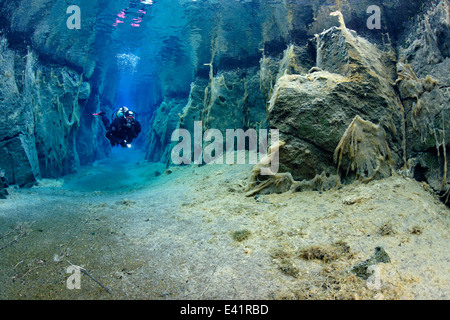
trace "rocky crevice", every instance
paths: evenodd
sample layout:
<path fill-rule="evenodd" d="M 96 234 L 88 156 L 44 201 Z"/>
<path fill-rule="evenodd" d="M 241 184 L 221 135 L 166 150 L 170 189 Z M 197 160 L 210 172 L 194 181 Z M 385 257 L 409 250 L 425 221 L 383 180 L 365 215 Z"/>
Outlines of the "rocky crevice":
<path fill-rule="evenodd" d="M 203 129 L 244 129 L 275 128 L 280 130 L 284 144 L 280 151 L 282 172 L 289 172 L 295 180 L 311 179 L 323 173 L 329 175 L 339 173 L 343 182 L 357 179 L 357 170 L 338 170 L 333 155 L 340 141 L 357 116 L 384 130 L 394 169 L 412 177 L 419 176 L 440 192 L 448 192 L 447 174 L 449 86 L 449 32 L 448 1 L 443 0 L 426 3 L 403 1 L 379 5 L 382 11 L 382 30 L 369 30 L 366 26 L 368 1 L 334 1 L 328 0 L 297 4 L 256 2 L 252 6 L 242 2 L 206 3 L 172 7 L 182 10 L 191 32 L 187 51 L 177 53 L 182 59 L 170 60 L 171 46 L 182 41 L 175 36 L 160 48 L 165 65 L 155 82 L 161 86 L 162 99 L 156 86 L 153 100 L 142 97 L 143 105 L 159 101 L 156 112 L 145 114 L 144 128 L 148 127 L 146 158 L 151 161 L 170 162 L 171 134 L 176 127 L 192 131 L 194 121 L 202 121 Z M 89 115 L 103 107 L 110 108 L 119 84 L 119 75 L 115 74 L 108 83 L 108 68 L 98 69 L 94 42 L 105 44 L 111 39 L 98 34 L 96 20 L 99 12 L 94 3 L 83 2 L 83 28 L 72 33 L 66 31 L 65 1 L 30 1 L 4 2 L 0 4 L 0 15 L 5 18 L 0 23 L 0 103 L 6 112 L 0 113 L 0 167 L 9 183 L 24 186 L 41 177 L 56 177 L 76 171 L 81 164 L 86 164 L 108 153 L 108 143 L 95 139 L 104 133 L 100 124 Z M 246 12 L 254 22 L 245 29 L 248 34 L 242 36 L 240 14 Z M 180 61 L 193 67 L 175 79 L 173 73 Z M 330 12 L 341 9 L 348 29 Z M 192 72 L 194 77 L 188 97 L 185 83 Z M 343 156 L 341 168 L 351 168 L 352 160 Z"/>

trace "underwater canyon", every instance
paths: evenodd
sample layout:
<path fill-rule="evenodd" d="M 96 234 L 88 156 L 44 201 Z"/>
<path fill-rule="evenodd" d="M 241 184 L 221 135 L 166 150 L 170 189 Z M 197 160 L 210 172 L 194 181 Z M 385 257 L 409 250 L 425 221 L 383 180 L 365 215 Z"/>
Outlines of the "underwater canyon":
<path fill-rule="evenodd" d="M 122 0 L 118 1 L 10 0 L 0 2 L 0 268 L 2 272 L 1 299 L 90 299 L 448 299 L 448 209 L 450 194 L 448 151 L 450 136 L 450 9 L 448 0 L 411 1 L 327 0 Z M 124 105 L 134 111 L 143 129 L 129 148 L 113 147 L 105 136 L 107 131 L 97 114 L 102 110 L 109 116 Z M 227 156 L 222 151 L 242 153 L 248 161 L 253 131 L 261 152 L 258 163 L 203 162 L 201 155 L 216 159 Z M 85 265 L 82 291 L 66 290 L 66 267 Z M 357 273 L 361 261 L 379 253 L 382 247 L 391 257 L 368 266 L 381 266 L 372 275 Z M 193 140 L 183 151 L 190 161 L 173 161 L 180 131 L 192 134 Z M 248 133 L 235 143 L 218 137 L 228 131 Z M 280 163 L 274 172 L 266 169 L 275 158 Z M 45 281 L 35 270 L 45 273 Z"/>

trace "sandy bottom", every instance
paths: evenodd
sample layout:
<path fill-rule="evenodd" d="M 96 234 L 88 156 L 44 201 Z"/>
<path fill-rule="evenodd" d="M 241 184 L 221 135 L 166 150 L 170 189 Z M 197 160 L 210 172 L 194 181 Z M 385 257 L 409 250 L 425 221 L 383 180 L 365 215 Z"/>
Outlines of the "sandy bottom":
<path fill-rule="evenodd" d="M 75 175 L 55 180 L 41 180 L 38 186 L 28 189 L 9 188 L 10 195 L 7 200 L 0 200 L 0 299 L 450 299 L 449 266 L 449 209 L 421 183 L 399 176 L 367 184 L 346 186 L 340 189 L 326 192 L 305 192 L 246 197 L 245 193 L 251 165 L 215 165 L 174 167 L 166 174 L 164 164 L 151 164 L 118 151 L 110 159 L 82 169 Z M 383 247 L 390 259 L 390 263 L 380 263 L 373 267 L 369 279 L 362 279 L 351 272 L 352 267 L 370 258 L 378 246 Z M 80 275 L 80 289 L 71 289 L 73 272 L 72 265 L 84 268 Z"/>

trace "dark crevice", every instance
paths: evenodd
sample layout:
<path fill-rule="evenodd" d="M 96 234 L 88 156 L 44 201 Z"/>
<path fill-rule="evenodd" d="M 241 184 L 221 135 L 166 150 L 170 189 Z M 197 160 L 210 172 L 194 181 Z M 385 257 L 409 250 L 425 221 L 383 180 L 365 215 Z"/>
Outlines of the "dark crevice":
<path fill-rule="evenodd" d="M 16 133 L 16 134 L 12 136 L 8 136 L 1 139 L 0 142 L 4 142 L 9 141 L 20 136 L 22 133 L 23 132 L 20 132 Z"/>
<path fill-rule="evenodd" d="M 414 173 L 413 178 L 417 181 L 421 182 L 425 182 L 427 181 L 426 177 L 426 173 L 428 170 L 428 168 L 422 167 L 422 165 L 421 164 L 417 164 L 414 168 Z"/>

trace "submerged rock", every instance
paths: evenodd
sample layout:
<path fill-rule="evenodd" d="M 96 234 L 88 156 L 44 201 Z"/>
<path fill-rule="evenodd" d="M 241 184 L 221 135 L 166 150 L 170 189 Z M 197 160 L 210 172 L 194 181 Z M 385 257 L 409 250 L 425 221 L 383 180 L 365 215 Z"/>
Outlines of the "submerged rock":
<path fill-rule="evenodd" d="M 280 161 L 282 170 L 291 172 L 295 179 L 310 179 L 323 172 L 335 174 L 337 170 L 333 155 L 342 137 L 356 116 L 361 116 L 386 132 L 386 140 L 396 167 L 402 166 L 402 106 L 391 83 L 395 77 L 392 51 L 381 51 L 374 45 L 350 32 L 345 32 L 339 28 L 334 27 L 317 36 L 316 53 L 317 66 L 312 73 L 294 74 L 286 74 L 280 77 L 276 84 L 268 109 L 268 115 L 271 125 L 280 130 L 280 139 L 286 143 L 280 151 Z M 341 170 L 341 175 L 354 180 L 356 168 L 347 171 Z M 366 161 L 376 161 L 375 157 Z M 343 161 L 351 162 L 351 158 Z M 362 141 L 355 141 L 356 145 Z"/>
<path fill-rule="evenodd" d="M 366 280 L 371 276 L 373 271 L 370 267 L 376 265 L 380 263 L 390 263 L 391 261 L 389 256 L 386 252 L 383 247 L 376 247 L 374 253 L 370 258 L 365 261 L 354 266 L 351 270 L 359 277 Z"/>

